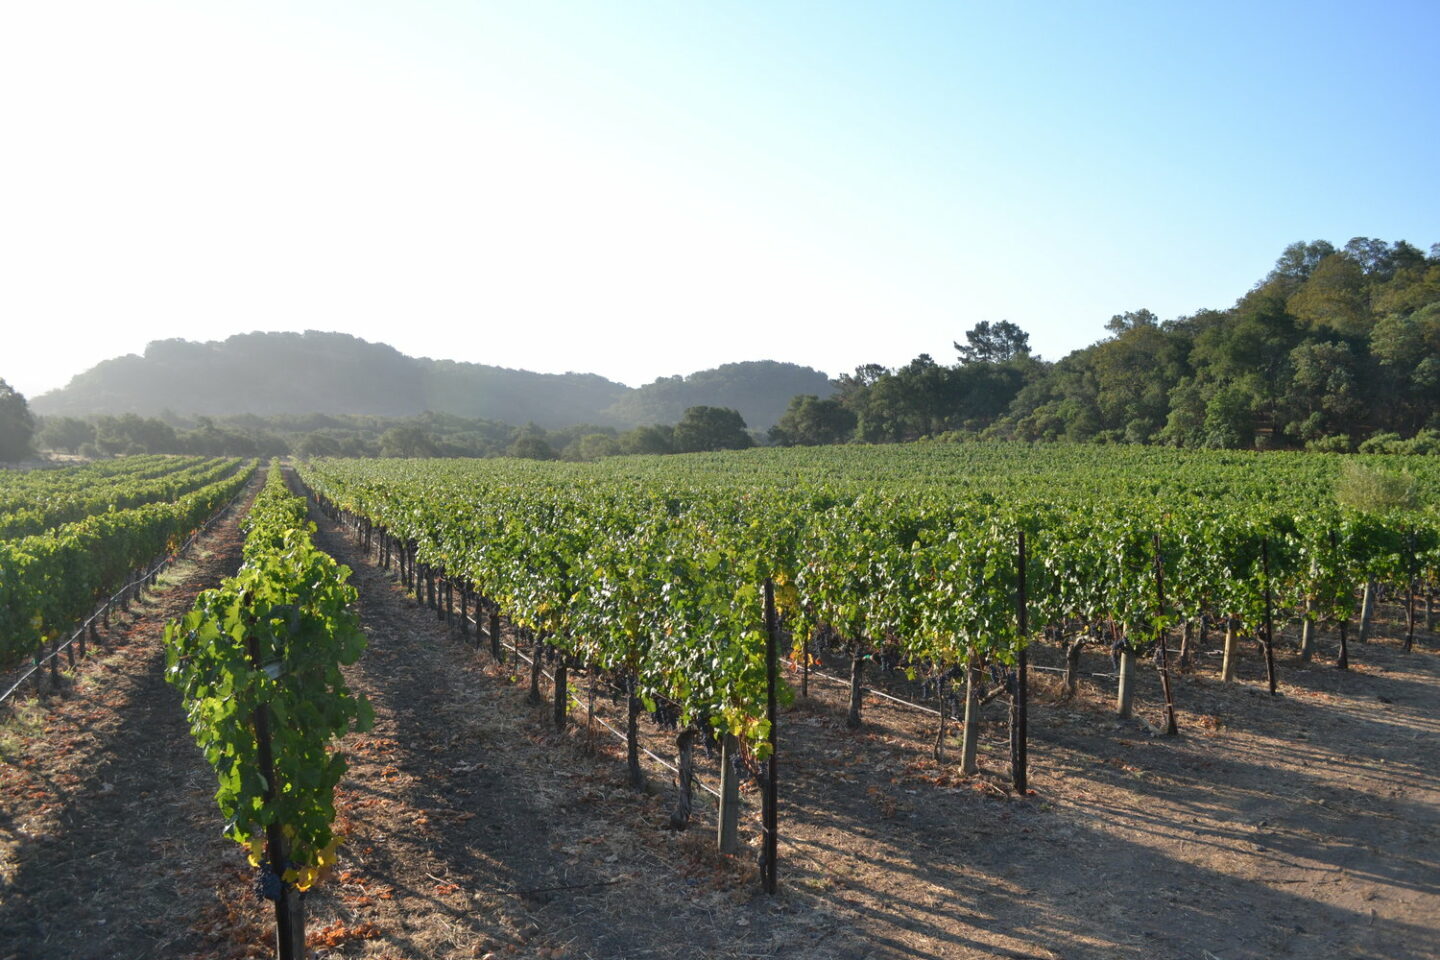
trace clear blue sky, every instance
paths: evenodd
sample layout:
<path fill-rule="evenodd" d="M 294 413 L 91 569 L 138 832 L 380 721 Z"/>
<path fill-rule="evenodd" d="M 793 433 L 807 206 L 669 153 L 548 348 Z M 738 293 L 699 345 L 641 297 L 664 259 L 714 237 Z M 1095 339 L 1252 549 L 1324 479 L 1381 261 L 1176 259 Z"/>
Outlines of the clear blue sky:
<path fill-rule="evenodd" d="M 1406 239 L 1426 249 L 1440 239 L 1440 3 L 711 3 L 125 2 L 46 1 L 0 9 L 0 231 L 1 376 L 33 396 L 99 361 L 163 338 L 214 339 L 254 329 L 339 329 L 421 354 L 546 371 L 588 370 L 634 384 L 736 360 L 770 358 L 805 363 L 835 374 L 867 361 L 898 365 L 924 351 L 949 363 L 952 342 L 978 321 L 1009 319 L 1032 333 L 1032 347 L 1050 359 L 1099 339 L 1111 314 L 1146 306 L 1165 318 L 1233 303 L 1293 240 Z"/>

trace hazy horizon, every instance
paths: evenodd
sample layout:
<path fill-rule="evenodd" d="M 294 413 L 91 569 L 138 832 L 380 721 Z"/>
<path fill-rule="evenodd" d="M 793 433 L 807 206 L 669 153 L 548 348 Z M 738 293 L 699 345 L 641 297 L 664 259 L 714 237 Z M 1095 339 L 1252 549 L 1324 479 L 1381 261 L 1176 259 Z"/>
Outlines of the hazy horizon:
<path fill-rule="evenodd" d="M 738 360 L 730 360 L 718 362 L 707 367 L 697 368 L 693 370 L 680 370 L 658 375 L 642 382 L 628 383 L 592 370 L 542 370 L 524 367 L 504 367 L 509 369 L 538 374 L 579 374 L 584 375 L 597 374 L 607 379 L 631 388 L 639 388 L 660 379 L 677 376 L 685 377 L 695 373 L 716 368 L 725 364 L 736 363 L 756 362 L 775 359 L 768 357 L 751 357 Z M 288 333 L 301 334 L 306 332 L 329 333 L 337 333 L 355 336 L 369 343 L 395 347 L 385 341 L 349 334 L 345 331 L 327 330 L 319 328 L 309 328 L 309 330 L 282 330 L 278 329 L 266 330 L 261 329 L 240 331 L 223 337 L 198 340 L 183 337 L 166 339 L 178 339 L 204 343 L 221 342 L 235 336 L 242 336 L 252 334 L 281 334 Z M 474 361 L 456 357 L 440 356 L 429 354 L 414 354 L 399 350 L 404 355 L 417 360 L 451 361 L 461 363 L 473 363 L 484 364 L 484 361 Z M 850 372 L 851 367 L 845 370 L 827 371 L 810 364 L 797 364 L 815 369 L 833 379 L 841 373 Z M 143 356 L 148 343 L 138 349 L 103 359 L 118 359 L 127 356 Z M 58 387 L 50 388 L 27 397 L 37 396 L 57 390 L 63 389 L 68 385 L 68 381 Z M 93 365 L 84 371 L 78 371 L 77 375 L 93 369 Z M 502 366 L 497 364 L 485 364 L 489 365 Z"/>

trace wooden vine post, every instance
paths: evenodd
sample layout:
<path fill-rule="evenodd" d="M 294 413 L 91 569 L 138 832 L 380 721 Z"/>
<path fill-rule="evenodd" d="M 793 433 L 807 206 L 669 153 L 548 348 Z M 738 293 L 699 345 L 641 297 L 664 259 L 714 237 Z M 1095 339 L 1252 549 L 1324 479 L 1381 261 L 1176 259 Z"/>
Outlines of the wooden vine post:
<path fill-rule="evenodd" d="M 766 763 L 762 812 L 763 844 L 761 867 L 762 886 L 766 894 L 774 895 L 777 890 L 778 825 L 777 700 L 779 628 L 774 598 L 774 582 L 768 579 L 764 583 L 764 614 L 766 637 L 768 745 L 769 751 Z"/>
<path fill-rule="evenodd" d="M 1311 596 L 1307 596 L 1304 601 L 1304 606 L 1301 624 L 1301 634 L 1299 646 L 1299 655 L 1303 663 L 1312 661 L 1314 653 L 1315 623 L 1312 611 L 1313 604 Z"/>
<path fill-rule="evenodd" d="M 1028 654 L 1026 646 L 1028 631 L 1027 570 L 1025 535 L 1022 530 L 1018 535 L 1017 554 L 1017 618 L 1019 649 L 1011 701 L 1010 728 L 1010 742 L 1012 785 L 1017 794 L 1023 797 L 1027 791 L 1027 714 Z"/>
<path fill-rule="evenodd" d="M 1359 643 L 1369 643 L 1371 628 L 1377 597 L 1377 581 L 1368 577 L 1363 586 L 1362 601 L 1358 634 L 1356 638 Z"/>
<path fill-rule="evenodd" d="M 1125 645 L 1121 649 L 1119 657 L 1116 709 L 1116 714 L 1119 719 L 1128 719 L 1132 716 L 1134 681 L 1134 654 L 1129 645 L 1128 634 L 1124 641 Z M 1112 632 L 1118 629 L 1112 622 Z"/>
<path fill-rule="evenodd" d="M 1223 682 L 1235 682 L 1237 674 L 1238 654 L 1237 620 L 1235 616 L 1228 614 L 1225 618 L 1225 629 L 1221 678 Z"/>

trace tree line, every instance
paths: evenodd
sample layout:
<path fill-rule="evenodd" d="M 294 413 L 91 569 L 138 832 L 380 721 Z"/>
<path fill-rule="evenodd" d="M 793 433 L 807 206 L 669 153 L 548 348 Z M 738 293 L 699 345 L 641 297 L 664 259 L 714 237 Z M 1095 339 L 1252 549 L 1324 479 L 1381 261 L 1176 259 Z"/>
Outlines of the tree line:
<path fill-rule="evenodd" d="M 91 458 L 158 453 L 258 457 L 296 456 L 383 457 L 516 457 L 541 460 L 591 460 L 619 454 L 660 454 L 746 448 L 757 442 L 737 410 L 698 405 L 685 410 L 677 423 L 649 425 L 623 431 L 606 425 L 582 424 L 560 429 L 435 413 L 403 418 L 356 415 L 240 415 L 225 417 L 146 417 L 131 413 L 90 417 L 32 416 L 22 396 L 0 380 L 0 462 L 16 462 L 43 451 Z"/>
<path fill-rule="evenodd" d="M 833 397 L 796 396 L 769 438 L 776 443 L 894 442 L 934 436 L 1159 444 L 1194 447 L 1440 452 L 1440 243 L 1427 254 L 1405 241 L 1391 243 L 1360 237 L 1338 248 L 1323 240 L 1289 245 L 1268 275 L 1227 310 L 1208 309 L 1164 322 L 1146 308 L 1115 315 L 1107 324 L 1108 337 L 1052 363 L 1031 354 L 1028 334 L 1009 321 L 979 323 L 957 344 L 955 363 L 943 365 L 925 353 L 896 370 L 868 363 L 838 378 Z"/>
<path fill-rule="evenodd" d="M 722 406 L 689 406 L 674 422 L 626 429 L 588 423 L 558 428 L 431 412 L 405 418 L 352 414 L 177 416 L 32 417 L 23 397 L 0 381 L 0 462 L 21 459 L 35 448 L 91 456 L 174 452 L 217 456 L 484 457 L 585 460 L 620 454 L 660 454 L 740 448 L 759 443 L 786 445 L 899 442 L 924 438 L 1161 444 L 1189 448 L 1266 448 L 1332 451 L 1440 453 L 1440 243 L 1426 254 L 1412 244 L 1359 237 L 1338 248 L 1324 240 L 1287 246 L 1272 270 L 1232 306 L 1163 321 L 1147 308 L 1113 315 L 1105 338 L 1052 363 L 1031 352 L 1028 333 L 1009 321 L 979 322 L 954 344 L 954 362 L 944 365 L 925 352 L 898 369 L 866 363 L 832 381 L 833 394 L 798 394 L 769 432 L 751 431 L 738 411 Z"/>

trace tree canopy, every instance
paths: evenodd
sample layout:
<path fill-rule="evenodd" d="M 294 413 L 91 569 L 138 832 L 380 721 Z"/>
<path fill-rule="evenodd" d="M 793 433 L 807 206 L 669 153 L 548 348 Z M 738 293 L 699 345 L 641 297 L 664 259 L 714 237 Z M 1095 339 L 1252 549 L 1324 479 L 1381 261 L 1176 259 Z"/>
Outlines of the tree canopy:
<path fill-rule="evenodd" d="M 1378 436 L 1390 446 L 1418 437 L 1412 448 L 1427 449 L 1440 425 L 1440 244 L 1427 255 L 1408 242 L 1356 237 L 1340 248 L 1327 241 L 1298 242 L 1286 247 L 1269 273 L 1230 307 L 1164 320 L 1144 307 L 1116 314 L 1105 324 L 1109 336 L 1052 364 L 1030 354 L 1028 334 L 1010 321 L 980 322 L 955 343 L 957 364 L 944 367 L 926 353 L 897 369 L 867 363 L 836 379 L 834 402 L 855 416 L 854 430 L 821 435 L 799 427 L 815 401 L 798 396 L 772 437 L 776 442 L 898 441 L 948 434 L 1042 440 L 1155 443 L 1208 447 L 1262 447 L 1352 450 Z"/>
<path fill-rule="evenodd" d="M 962 363 L 1003 363 L 1029 352 L 1029 335 L 1007 319 L 993 324 L 988 321 L 983 321 L 965 333 L 967 344 L 953 343 Z"/>
<path fill-rule="evenodd" d="M 25 397 L 16 391 L 4 380 L 0 378 L 0 461 L 11 462 L 22 460 L 30 454 L 35 425 Z"/>
<path fill-rule="evenodd" d="M 747 431 L 745 422 L 738 411 L 727 408 L 707 406 L 694 406 L 685 410 L 683 417 L 674 427 L 673 444 L 676 453 L 742 449 L 752 446 L 754 442 Z"/>

